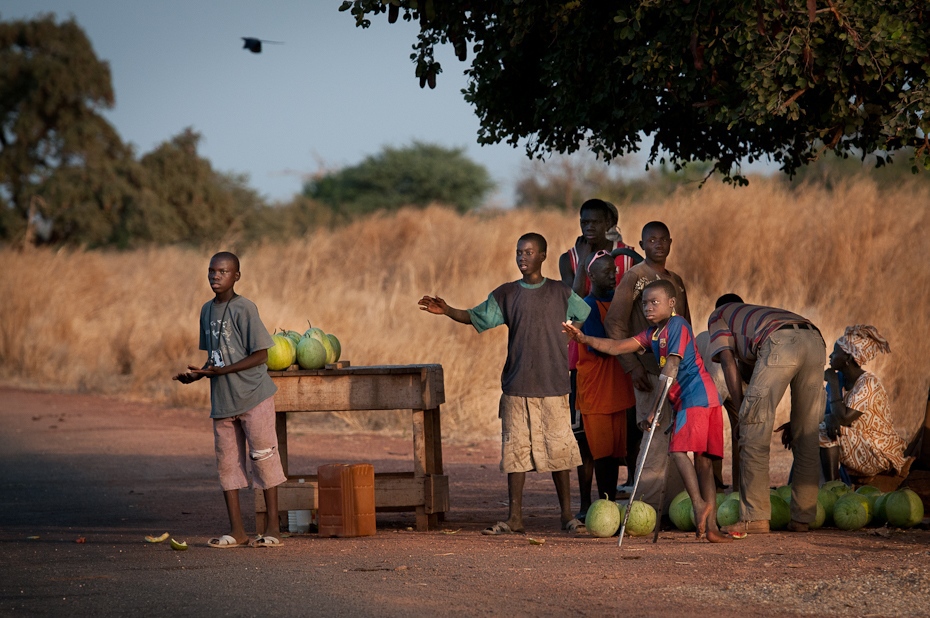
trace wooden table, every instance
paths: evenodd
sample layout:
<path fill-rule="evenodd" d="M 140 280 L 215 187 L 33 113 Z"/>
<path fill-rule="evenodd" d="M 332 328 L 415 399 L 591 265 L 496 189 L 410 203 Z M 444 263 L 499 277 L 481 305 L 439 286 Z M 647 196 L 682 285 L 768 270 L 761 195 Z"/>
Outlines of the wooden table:
<path fill-rule="evenodd" d="M 445 402 L 442 366 L 437 364 L 420 365 L 349 367 L 340 369 L 268 371 L 279 391 L 275 394 L 276 424 L 279 451 L 287 481 L 278 487 L 279 512 L 286 517 L 287 511 L 318 508 L 317 483 L 316 475 L 288 475 L 287 417 L 288 413 L 307 413 L 329 411 L 359 411 L 409 409 L 412 413 L 413 441 L 413 470 L 409 472 L 375 474 L 375 497 L 376 511 L 416 511 L 416 530 L 424 531 L 437 527 L 449 507 L 448 477 L 443 474 L 440 417 L 440 404 Z M 257 528 L 263 530 L 267 511 L 262 492 L 255 491 Z"/>

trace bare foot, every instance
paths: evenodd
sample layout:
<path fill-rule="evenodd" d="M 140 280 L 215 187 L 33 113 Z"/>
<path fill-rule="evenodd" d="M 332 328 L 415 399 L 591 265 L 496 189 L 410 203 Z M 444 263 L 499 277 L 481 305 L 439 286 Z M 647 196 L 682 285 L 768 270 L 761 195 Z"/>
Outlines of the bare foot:
<path fill-rule="evenodd" d="M 706 535 L 708 541 L 712 543 L 723 543 L 730 542 L 734 541 L 734 538 L 728 534 L 722 533 L 718 530 L 714 529 L 708 529 Z"/>
<path fill-rule="evenodd" d="M 696 538 L 700 540 L 705 538 L 708 529 L 707 522 L 709 517 L 715 516 L 714 509 L 714 504 L 709 502 L 704 504 L 699 514 L 695 509 L 696 534 Z"/>

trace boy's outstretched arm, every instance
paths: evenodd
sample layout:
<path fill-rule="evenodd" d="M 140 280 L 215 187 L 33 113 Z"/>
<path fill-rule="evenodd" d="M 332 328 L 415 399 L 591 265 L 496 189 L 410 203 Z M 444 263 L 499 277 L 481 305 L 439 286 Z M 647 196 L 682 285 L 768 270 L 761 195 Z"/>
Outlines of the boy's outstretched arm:
<path fill-rule="evenodd" d="M 445 315 L 460 323 L 467 324 L 472 324 L 471 318 L 469 314 L 466 310 L 450 307 L 441 297 L 435 297 L 423 296 L 418 303 L 420 310 L 439 315 Z"/>
<path fill-rule="evenodd" d="M 618 340 L 603 338 L 592 337 L 583 334 L 577 326 L 569 322 L 562 322 L 563 330 L 569 338 L 575 340 L 580 344 L 587 345 L 598 351 L 615 356 L 621 354 L 632 353 L 641 349 L 640 344 L 633 338 Z"/>

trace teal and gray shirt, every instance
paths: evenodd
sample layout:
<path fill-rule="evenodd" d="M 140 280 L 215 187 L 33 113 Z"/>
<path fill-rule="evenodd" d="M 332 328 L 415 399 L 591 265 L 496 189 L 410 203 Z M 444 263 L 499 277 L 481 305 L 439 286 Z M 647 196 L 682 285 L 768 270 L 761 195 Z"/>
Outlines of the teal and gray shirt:
<path fill-rule="evenodd" d="M 241 296 L 234 296 L 229 302 L 217 304 L 211 299 L 202 308 L 200 318 L 200 349 L 207 351 L 212 363 L 227 366 L 240 361 L 258 350 L 270 348 L 275 344 L 262 322 L 255 304 Z M 227 418 L 247 412 L 269 397 L 274 395 L 277 389 L 267 372 L 267 365 L 260 365 L 234 373 L 211 377 L 211 418 Z"/>
<path fill-rule="evenodd" d="M 522 397 L 545 397 L 566 395 L 571 391 L 568 367 L 567 340 L 561 325 L 562 321 L 584 322 L 591 308 L 566 285 L 559 281 L 545 279 L 539 284 L 527 284 L 520 280 L 504 284 L 491 292 L 486 301 L 468 311 L 473 326 L 479 333 L 504 324 L 508 325 L 508 354 L 501 378 L 503 394 Z"/>

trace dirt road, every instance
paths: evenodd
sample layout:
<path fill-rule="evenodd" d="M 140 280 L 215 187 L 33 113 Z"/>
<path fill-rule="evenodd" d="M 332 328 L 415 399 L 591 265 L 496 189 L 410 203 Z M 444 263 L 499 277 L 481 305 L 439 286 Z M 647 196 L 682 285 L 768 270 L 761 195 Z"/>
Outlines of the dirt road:
<path fill-rule="evenodd" d="M 206 539 L 225 532 L 225 511 L 216 480 L 210 426 L 204 410 L 169 409 L 102 398 L 0 389 L 0 615 L 5 616 L 278 616 L 579 615 L 883 615 L 930 615 L 930 531 L 916 530 L 879 535 L 876 530 L 760 534 L 726 546 L 701 543 L 685 532 L 663 532 L 657 545 L 646 539 L 629 539 L 619 551 L 614 540 L 561 534 L 549 475 L 529 475 L 526 491 L 527 536 L 482 537 L 480 529 L 505 515 L 506 481 L 497 469 L 499 444 L 491 442 L 445 446 L 444 457 L 451 482 L 452 508 L 441 532 L 412 533 L 413 514 L 378 515 L 378 536 L 360 539 L 321 539 L 312 535 L 288 537 L 283 548 L 220 551 L 206 547 Z M 337 461 L 369 461 L 380 471 L 404 470 L 412 449 L 408 440 L 372 435 L 343 435 L 307 431 L 290 439 L 291 472 L 312 471 L 320 464 Z M 192 545 L 187 552 L 172 551 L 167 544 L 146 544 L 142 537 L 167 531 Z M 251 506 L 251 492 L 244 492 L 243 503 Z M 546 541 L 543 545 L 530 544 L 528 537 Z"/>

